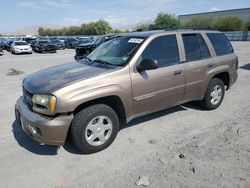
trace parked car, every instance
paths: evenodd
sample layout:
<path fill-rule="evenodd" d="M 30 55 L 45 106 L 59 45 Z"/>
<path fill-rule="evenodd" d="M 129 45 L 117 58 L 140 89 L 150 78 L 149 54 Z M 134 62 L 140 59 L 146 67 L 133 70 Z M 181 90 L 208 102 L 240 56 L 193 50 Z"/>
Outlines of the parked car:
<path fill-rule="evenodd" d="M 24 41 L 14 41 L 11 46 L 11 52 L 14 54 L 21 54 L 25 53 L 32 54 L 32 49 L 28 43 Z"/>
<path fill-rule="evenodd" d="M 6 41 L 6 39 L 4 38 L 0 38 L 0 48 L 4 49 L 3 48 L 4 44 Z"/>
<path fill-rule="evenodd" d="M 66 48 L 73 49 L 76 47 L 79 41 L 75 38 L 69 38 L 65 39 L 64 43 Z"/>
<path fill-rule="evenodd" d="M 9 40 L 5 42 L 4 45 L 4 49 L 8 51 L 12 50 L 11 49 L 12 43 L 13 45 L 13 40 Z"/>
<path fill-rule="evenodd" d="M 0 46 L 0 55 L 3 55 L 4 53 L 2 48 Z"/>
<path fill-rule="evenodd" d="M 57 46 L 53 44 L 48 40 L 39 40 L 35 42 L 32 46 L 33 46 L 33 50 L 36 52 L 42 53 L 47 52 L 56 53 L 57 51 Z"/>
<path fill-rule="evenodd" d="M 79 60 L 84 58 L 90 53 L 97 47 L 104 42 L 108 40 L 112 37 L 114 36 L 110 35 L 108 36 L 106 35 L 104 36 L 95 37 L 94 40 L 88 43 L 80 44 L 76 46 L 75 51 L 76 52 L 74 58 L 74 59 L 78 61 Z"/>
<path fill-rule="evenodd" d="M 35 51 L 34 46 L 34 44 L 39 40 L 35 39 L 33 41 L 32 39 L 29 43 L 33 51 Z"/>
<path fill-rule="evenodd" d="M 108 147 L 115 139 L 122 122 L 128 122 L 137 117 L 190 101 L 199 101 L 206 110 L 214 110 L 220 106 L 224 98 L 225 90 L 230 88 L 237 81 L 238 59 L 230 43 L 224 34 L 214 31 L 182 30 L 184 31 L 168 31 L 129 33 L 118 36 L 102 44 L 90 54 L 84 60 L 57 66 L 37 72 L 26 77 L 23 82 L 23 96 L 16 102 L 16 118 L 25 132 L 34 139 L 40 142 L 51 145 L 64 145 L 68 133 L 77 148 L 85 153 L 92 153 L 100 151 Z"/>
<path fill-rule="evenodd" d="M 61 42 L 65 43 L 66 38 L 64 37 L 58 37 L 58 40 Z"/>
<path fill-rule="evenodd" d="M 85 44 L 88 43 L 92 42 L 91 38 L 87 37 L 83 37 L 85 38 L 79 38 L 78 40 L 78 44 L 77 45 Z"/>
<path fill-rule="evenodd" d="M 59 41 L 61 40 L 56 39 L 52 39 L 51 42 L 51 44 L 55 45 L 55 47 L 56 45 L 58 50 L 63 49 L 65 49 L 65 46 L 64 42 Z"/>
<path fill-rule="evenodd" d="M 30 44 L 32 40 L 33 41 L 37 39 L 38 38 L 34 37 L 25 37 L 21 40 L 23 40 Z"/>

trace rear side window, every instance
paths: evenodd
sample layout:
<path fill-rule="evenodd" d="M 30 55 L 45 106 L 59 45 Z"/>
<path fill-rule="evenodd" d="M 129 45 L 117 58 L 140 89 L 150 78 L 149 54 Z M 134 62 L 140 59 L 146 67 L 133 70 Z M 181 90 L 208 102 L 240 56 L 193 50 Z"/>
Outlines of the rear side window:
<path fill-rule="evenodd" d="M 186 59 L 187 62 L 200 60 L 205 59 L 210 57 L 210 53 L 208 48 L 201 34 L 184 34 L 182 35 L 185 49 Z"/>
<path fill-rule="evenodd" d="M 211 42 L 213 46 L 217 56 L 225 55 L 233 53 L 233 49 L 230 42 L 229 41 L 225 35 L 221 33 L 207 33 L 207 35 Z"/>
<path fill-rule="evenodd" d="M 164 35 L 166 36 L 161 36 L 156 38 L 151 41 L 142 54 L 142 59 L 149 59 L 156 60 L 158 63 L 159 67 L 164 67 L 172 65 L 177 64 L 180 62 L 179 55 L 178 45 L 176 37 L 176 35 Z"/>

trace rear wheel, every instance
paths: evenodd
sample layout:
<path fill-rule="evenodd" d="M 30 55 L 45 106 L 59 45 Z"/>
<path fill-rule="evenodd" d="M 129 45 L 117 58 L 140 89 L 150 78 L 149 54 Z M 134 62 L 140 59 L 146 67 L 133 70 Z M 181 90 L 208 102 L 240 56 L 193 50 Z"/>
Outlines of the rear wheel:
<path fill-rule="evenodd" d="M 76 114 L 72 122 L 71 127 L 71 138 L 74 144 L 78 149 L 84 153 L 88 153 L 88 154 L 97 152 L 102 150 L 106 148 L 113 142 L 117 135 L 119 128 L 119 120 L 117 115 L 115 111 L 110 107 L 104 104 L 97 104 L 86 108 Z"/>
<path fill-rule="evenodd" d="M 219 107 L 221 104 L 223 100 L 225 92 L 225 87 L 223 81 L 217 78 L 213 78 L 209 83 L 203 100 L 202 102 L 202 106 L 206 109 L 209 110 L 213 110 Z"/>

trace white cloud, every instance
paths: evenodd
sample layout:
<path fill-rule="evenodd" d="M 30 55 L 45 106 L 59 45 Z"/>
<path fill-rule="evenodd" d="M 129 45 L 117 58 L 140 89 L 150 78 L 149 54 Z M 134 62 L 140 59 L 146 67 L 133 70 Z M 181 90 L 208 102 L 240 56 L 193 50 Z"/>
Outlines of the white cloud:
<path fill-rule="evenodd" d="M 72 8 L 73 6 L 72 0 L 41 0 L 43 1 L 35 0 L 24 0 L 26 1 L 21 1 L 19 4 L 20 6 L 29 8 L 38 9 L 44 9 L 61 8 Z"/>
<path fill-rule="evenodd" d="M 64 18 L 64 22 L 66 22 L 63 24 L 70 25 L 80 25 L 85 21 L 79 18 L 72 18 L 66 17 L 68 18 Z"/>
<path fill-rule="evenodd" d="M 121 17 L 116 16 L 112 15 L 114 16 L 109 16 L 104 19 L 104 20 L 108 22 L 112 25 L 121 25 L 126 24 L 130 21 L 126 19 Z"/>
<path fill-rule="evenodd" d="M 122 26 L 131 25 L 135 24 L 139 22 L 151 21 L 155 18 L 158 13 L 163 12 L 171 13 L 176 12 L 176 10 L 180 8 L 180 6 L 177 2 L 179 1 L 177 0 L 125 0 L 117 0 L 110 3 L 105 5 L 105 6 L 103 14 L 104 19 L 109 22 L 112 26 L 116 28 L 120 28 Z M 100 5 L 101 7 L 101 3 L 99 3 Z"/>
<path fill-rule="evenodd" d="M 213 7 L 209 10 L 212 11 L 216 11 L 221 10 L 217 7 Z"/>
<path fill-rule="evenodd" d="M 44 9 L 42 7 L 38 6 L 38 4 L 36 2 L 32 1 L 23 1 L 22 3 L 21 1 L 19 5 L 23 7 L 35 9 Z"/>
<path fill-rule="evenodd" d="M 195 3 L 198 5 L 203 5 L 208 1 L 204 0 L 200 0 Z"/>

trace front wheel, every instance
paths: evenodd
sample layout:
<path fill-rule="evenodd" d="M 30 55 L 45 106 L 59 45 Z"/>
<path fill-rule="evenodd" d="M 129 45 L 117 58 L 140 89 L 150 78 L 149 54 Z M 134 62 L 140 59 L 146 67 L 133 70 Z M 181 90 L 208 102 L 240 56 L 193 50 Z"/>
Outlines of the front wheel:
<path fill-rule="evenodd" d="M 119 128 L 119 119 L 115 111 L 110 107 L 104 104 L 97 104 L 86 108 L 76 114 L 72 122 L 71 127 L 71 138 L 75 146 L 81 151 L 88 154 L 97 152 L 103 150 L 109 146 L 113 142 L 117 135 Z"/>
<path fill-rule="evenodd" d="M 202 102 L 202 106 L 206 109 L 209 110 L 213 110 L 219 107 L 221 104 L 223 100 L 225 92 L 225 86 L 222 80 L 221 80 L 217 78 L 213 78 L 209 83 L 203 100 Z"/>

